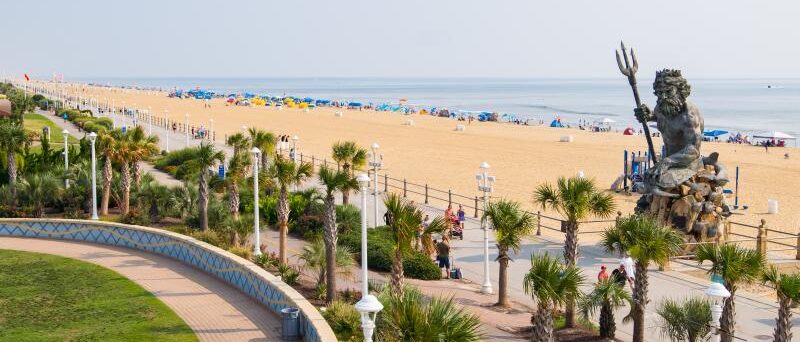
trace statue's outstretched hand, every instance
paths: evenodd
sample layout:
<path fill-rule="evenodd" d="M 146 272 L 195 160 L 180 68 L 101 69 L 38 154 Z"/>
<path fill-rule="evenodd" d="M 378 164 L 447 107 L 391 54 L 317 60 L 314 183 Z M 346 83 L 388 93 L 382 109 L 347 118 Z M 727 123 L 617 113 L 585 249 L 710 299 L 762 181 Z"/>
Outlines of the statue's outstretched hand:
<path fill-rule="evenodd" d="M 642 123 L 646 123 L 651 120 L 652 116 L 651 111 L 647 105 L 643 104 L 639 107 L 634 109 L 634 114 L 638 121 Z"/>

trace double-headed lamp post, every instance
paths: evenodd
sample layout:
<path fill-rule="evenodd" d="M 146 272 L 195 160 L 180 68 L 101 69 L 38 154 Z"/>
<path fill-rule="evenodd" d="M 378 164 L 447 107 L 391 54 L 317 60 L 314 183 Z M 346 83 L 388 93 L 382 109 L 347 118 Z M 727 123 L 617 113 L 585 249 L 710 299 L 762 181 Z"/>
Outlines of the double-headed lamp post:
<path fill-rule="evenodd" d="M 731 295 L 724 285 L 718 282 L 712 282 L 710 286 L 704 291 L 712 300 L 712 308 L 711 306 L 712 319 L 711 323 L 715 330 L 712 340 L 714 342 L 718 342 L 721 340 L 720 331 L 720 321 L 723 310 L 720 303 L 724 302 Z"/>
<path fill-rule="evenodd" d="M 367 216 L 365 211 L 367 203 L 367 192 L 370 182 L 370 177 L 362 173 L 357 178 L 361 194 L 361 237 L 362 297 L 359 302 L 355 303 L 355 308 L 361 315 L 362 328 L 365 342 L 372 342 L 372 337 L 378 312 L 382 310 L 383 306 L 374 295 L 369 294 L 368 284 L 367 255 Z"/>
<path fill-rule="evenodd" d="M 382 166 L 383 154 L 378 154 L 378 150 L 380 147 L 376 142 L 371 145 L 371 160 L 368 165 L 373 168 L 374 183 L 373 183 L 374 217 L 373 227 L 378 227 L 378 182 L 379 178 L 378 175 L 378 171 Z M 363 209 L 366 210 L 366 205 Z"/>
<path fill-rule="evenodd" d="M 69 165 L 68 160 L 68 141 L 69 131 L 65 129 L 62 132 L 64 140 L 64 149 L 63 154 L 64 152 L 65 178 L 65 188 L 69 188 L 68 168 Z"/>
<path fill-rule="evenodd" d="M 488 174 L 488 170 L 490 166 L 486 161 L 480 164 L 481 173 L 476 174 L 476 178 L 478 185 L 478 190 L 483 192 L 483 209 L 485 214 L 488 205 L 489 197 L 489 193 L 493 192 L 493 184 L 495 180 L 495 177 Z M 481 293 L 486 294 L 492 294 L 493 292 L 489 270 L 489 246 L 488 223 L 485 219 L 481 219 L 481 224 L 484 236 L 484 281 L 481 289 Z"/>
<path fill-rule="evenodd" d="M 88 135 L 91 145 L 91 155 L 92 159 L 91 163 L 92 171 L 92 220 L 98 220 L 99 218 L 97 212 L 97 200 L 96 177 L 96 163 L 95 144 L 97 135 L 94 131 Z"/>
<path fill-rule="evenodd" d="M 251 151 L 254 159 L 253 164 L 253 174 L 254 196 L 254 237 L 255 241 L 254 246 L 254 255 L 261 255 L 260 242 L 259 213 L 259 188 L 258 184 L 259 164 L 261 150 L 255 147 Z"/>

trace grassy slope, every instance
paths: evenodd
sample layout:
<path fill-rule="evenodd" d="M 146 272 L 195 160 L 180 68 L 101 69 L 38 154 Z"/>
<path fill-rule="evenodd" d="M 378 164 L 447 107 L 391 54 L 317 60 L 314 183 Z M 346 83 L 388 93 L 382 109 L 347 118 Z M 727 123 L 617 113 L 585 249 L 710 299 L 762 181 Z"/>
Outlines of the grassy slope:
<path fill-rule="evenodd" d="M 24 115 L 25 121 L 25 129 L 42 134 L 42 128 L 49 125 L 51 132 L 50 136 L 51 140 L 51 147 L 57 148 L 63 145 L 63 138 L 62 129 L 54 123 L 47 117 L 40 114 L 29 113 Z M 78 140 L 74 136 L 69 136 L 68 141 L 71 144 L 77 144 Z"/>
<path fill-rule="evenodd" d="M 96 265 L 68 258 L 36 253 L 0 250 L 0 332 L 0 341 L 198 341 L 193 332 L 175 313 L 146 290 L 115 272 Z"/>

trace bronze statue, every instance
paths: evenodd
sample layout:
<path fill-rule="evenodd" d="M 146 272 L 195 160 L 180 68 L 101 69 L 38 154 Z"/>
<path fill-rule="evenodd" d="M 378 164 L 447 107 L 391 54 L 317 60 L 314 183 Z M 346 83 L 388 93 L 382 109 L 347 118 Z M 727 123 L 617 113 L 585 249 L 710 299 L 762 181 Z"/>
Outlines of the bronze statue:
<path fill-rule="evenodd" d="M 728 181 L 727 171 L 718 161 L 719 155 L 715 152 L 704 158 L 700 153 L 704 124 L 703 118 L 698 108 L 687 99 L 691 93 L 691 87 L 679 70 L 667 69 L 657 72 L 653 86 L 657 101 L 655 108 L 651 110 L 639 100 L 635 77 L 636 68 L 638 64 L 632 50 L 633 68 L 631 68 L 623 45 L 626 66 L 624 68 L 617 52 L 617 61 L 621 71 L 628 78 L 633 89 L 637 107 L 634 111 L 636 117 L 646 129 L 648 122 L 655 121 L 663 139 L 665 154 L 658 159 L 653 151 L 652 142 L 648 134 L 648 143 L 655 166 L 648 170 L 644 177 L 643 195 L 637 203 L 636 213 L 653 215 L 662 224 L 669 225 L 684 232 L 689 240 L 706 241 L 719 239 L 725 218 L 731 214 L 729 208 L 724 202 L 723 187 Z"/>

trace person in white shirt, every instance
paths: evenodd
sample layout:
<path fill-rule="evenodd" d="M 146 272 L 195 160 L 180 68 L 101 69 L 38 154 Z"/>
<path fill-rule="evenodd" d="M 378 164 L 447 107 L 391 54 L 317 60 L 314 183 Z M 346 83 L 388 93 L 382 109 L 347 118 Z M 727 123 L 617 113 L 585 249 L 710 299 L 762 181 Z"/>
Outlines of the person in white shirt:
<path fill-rule="evenodd" d="M 633 260 L 629 255 L 625 254 L 623 258 L 621 259 L 620 264 L 625 266 L 626 272 L 628 277 L 628 281 L 632 289 L 634 287 L 635 273 L 636 272 L 635 265 Z"/>

